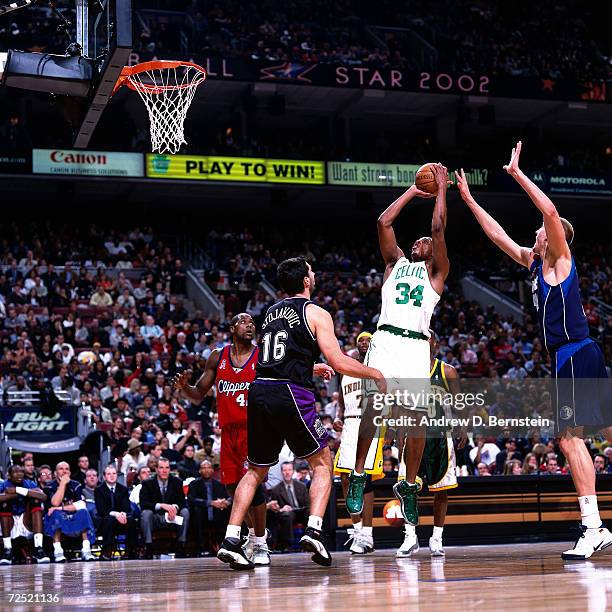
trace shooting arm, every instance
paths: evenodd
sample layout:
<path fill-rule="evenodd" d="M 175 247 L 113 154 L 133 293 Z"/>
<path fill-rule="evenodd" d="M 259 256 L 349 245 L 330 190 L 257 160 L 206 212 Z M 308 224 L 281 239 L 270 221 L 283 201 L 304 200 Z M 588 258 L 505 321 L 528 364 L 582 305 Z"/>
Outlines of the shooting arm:
<path fill-rule="evenodd" d="M 445 240 L 445 233 L 447 214 L 446 195 L 448 178 L 446 169 L 437 163 L 434 173 L 438 186 L 438 191 L 432 217 L 432 226 L 431 230 L 432 234 L 433 260 L 433 274 L 444 281 L 448 275 L 450 267 Z"/>
<path fill-rule="evenodd" d="M 413 185 L 398 198 L 379 216 L 377 225 L 380 249 L 383 259 L 387 265 L 395 263 L 403 254 L 402 250 L 398 247 L 393 227 L 393 224 L 402 210 L 417 193 L 416 187 Z"/>

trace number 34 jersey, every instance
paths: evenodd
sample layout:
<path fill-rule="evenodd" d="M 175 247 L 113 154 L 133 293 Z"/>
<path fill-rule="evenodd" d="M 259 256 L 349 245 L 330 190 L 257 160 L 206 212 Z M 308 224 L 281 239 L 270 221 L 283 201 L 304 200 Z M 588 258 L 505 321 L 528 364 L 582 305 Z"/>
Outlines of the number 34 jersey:
<path fill-rule="evenodd" d="M 399 328 L 421 333 L 429 337 L 429 328 L 434 309 L 440 297 L 432 287 L 425 261 L 411 263 L 406 257 L 401 257 L 396 263 L 391 273 L 382 287 L 382 295 L 381 312 L 378 323 L 378 328 L 382 325 L 391 325 Z"/>
<path fill-rule="evenodd" d="M 317 342 L 306 320 L 306 306 L 312 302 L 306 298 L 298 297 L 293 297 L 284 299 L 270 307 L 267 312 L 261 328 L 261 335 L 256 373 L 258 379 L 286 380 L 308 389 L 313 388 L 313 366 L 320 353 Z"/>
<path fill-rule="evenodd" d="M 255 378 L 255 371 L 258 355 L 258 348 L 254 346 L 251 355 L 242 368 L 236 367 L 231 358 L 231 344 L 222 348 L 217 365 L 215 383 L 219 426 L 222 428 L 231 424 L 241 424 L 246 425 L 247 418 L 248 393 L 250 385 Z"/>

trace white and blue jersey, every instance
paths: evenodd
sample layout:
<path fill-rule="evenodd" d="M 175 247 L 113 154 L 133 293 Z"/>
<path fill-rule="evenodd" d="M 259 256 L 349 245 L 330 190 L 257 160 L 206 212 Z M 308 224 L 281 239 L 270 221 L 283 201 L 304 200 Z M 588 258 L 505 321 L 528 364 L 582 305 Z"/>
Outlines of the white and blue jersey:
<path fill-rule="evenodd" d="M 573 256 L 569 276 L 557 285 L 549 285 L 542 275 L 542 261 L 538 256 L 531 265 L 533 297 L 545 345 L 551 356 L 554 384 L 552 388 L 552 402 L 557 431 L 561 433 L 565 428 L 585 426 L 597 430 L 612 424 L 612 409 L 610 405 L 610 385 L 601 348 L 589 337 L 589 329 L 580 294 L 578 276 Z"/>

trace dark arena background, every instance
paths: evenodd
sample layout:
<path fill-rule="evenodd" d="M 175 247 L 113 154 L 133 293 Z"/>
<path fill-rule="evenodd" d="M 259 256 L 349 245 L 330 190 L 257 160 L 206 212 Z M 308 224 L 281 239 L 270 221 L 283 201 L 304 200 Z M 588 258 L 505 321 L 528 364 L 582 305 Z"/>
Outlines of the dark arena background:
<path fill-rule="evenodd" d="M 473 197 L 518 244 L 531 248 L 544 216 L 504 166 L 521 140 L 520 170 L 574 226 L 572 252 L 588 335 L 601 350 L 607 372 L 612 362 L 612 249 L 610 241 L 612 194 L 612 46 L 608 23 L 596 3 L 386 0 L 376 2 L 304 0 L 56 0 L 0 0 L 0 438 L 1 610 L 40 608 L 166 610 L 470 609 L 523 610 L 538 608 L 598 612 L 612 609 L 612 545 L 605 527 L 593 555 L 571 559 L 561 553 L 583 545 L 591 513 L 577 498 L 575 480 L 561 434 L 552 422 L 555 366 L 540 334 L 531 274 L 492 244 L 459 192 L 454 170 L 463 168 Z M 487 390 L 485 405 L 462 412 L 467 424 L 447 433 L 456 458 L 446 469 L 459 486 L 444 491 L 449 504 L 442 533 L 431 487 L 418 493 L 419 522 L 410 552 L 397 488 L 403 445 L 392 428 L 380 442 L 382 477 L 373 481 L 373 516 L 354 527 L 337 470 L 323 520 L 322 537 L 334 560 L 330 568 L 315 564 L 302 549 L 314 523 L 309 510 L 313 468 L 285 445 L 264 483 L 267 530 L 263 539 L 243 524 L 243 539 L 267 562 L 238 573 L 216 558 L 224 540 L 246 454 L 238 456 L 238 477 L 224 477 L 224 463 L 235 448 L 221 395 L 246 415 L 247 382 L 213 382 L 228 359 L 235 381 L 247 370 L 235 365 L 236 320 L 256 326 L 245 342 L 270 350 L 261 330 L 268 307 L 285 298 L 276 269 L 281 260 L 303 256 L 316 276 L 310 299 L 330 314 L 340 351 L 359 358 L 358 336 L 378 329 L 384 266 L 376 227 L 380 214 L 415 183 L 420 166 L 438 161 L 449 170 L 445 234 L 450 270 L 429 325 L 439 340 L 433 356 L 457 370 L 463 390 Z M 612 429 L 610 382 L 601 377 L 586 386 L 601 388 L 604 422 L 583 432 L 581 475 L 595 471 L 595 492 L 582 493 L 606 526 L 612 526 Z M 314 412 L 333 459 L 348 437 L 341 374 L 313 378 Z M 431 234 L 435 199 L 415 197 L 392 223 L 399 245 L 409 258 L 414 240 Z M 210 386 L 190 398 L 181 388 L 196 383 L 209 368 Z M 509 426 L 487 425 L 491 416 L 515 420 Z M 317 362 L 336 362 L 317 352 Z"/>

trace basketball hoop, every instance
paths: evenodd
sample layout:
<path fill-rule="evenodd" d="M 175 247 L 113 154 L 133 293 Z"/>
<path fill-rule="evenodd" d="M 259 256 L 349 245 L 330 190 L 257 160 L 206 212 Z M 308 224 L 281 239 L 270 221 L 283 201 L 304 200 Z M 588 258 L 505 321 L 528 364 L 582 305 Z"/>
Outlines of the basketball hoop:
<path fill-rule="evenodd" d="M 177 153 L 182 145 L 187 143 L 184 136 L 184 122 L 198 86 L 204 82 L 207 76 L 204 68 L 192 62 L 156 60 L 124 68 L 114 90 L 114 94 L 123 84 L 139 94 L 149 113 L 152 150 L 159 153 Z"/>

